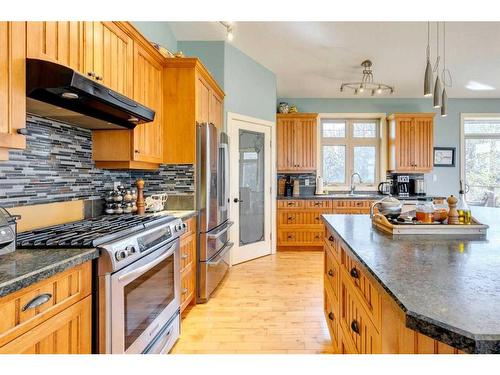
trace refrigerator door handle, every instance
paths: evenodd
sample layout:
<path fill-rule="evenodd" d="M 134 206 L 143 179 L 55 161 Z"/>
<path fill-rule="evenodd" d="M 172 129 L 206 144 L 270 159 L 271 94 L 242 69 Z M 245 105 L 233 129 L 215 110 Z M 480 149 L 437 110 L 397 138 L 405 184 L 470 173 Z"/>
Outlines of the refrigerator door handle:
<path fill-rule="evenodd" d="M 221 210 L 225 211 L 228 209 L 229 193 L 229 180 L 228 176 L 229 168 L 229 155 L 228 144 L 224 143 L 219 146 L 222 152 L 221 156 L 223 160 L 222 159 L 221 167 L 222 171 L 221 176 L 221 200 L 220 204 Z"/>
<path fill-rule="evenodd" d="M 227 232 L 230 227 L 235 223 L 231 221 L 227 221 L 222 228 L 217 228 L 217 231 L 213 233 L 207 232 L 209 233 L 206 233 L 207 238 L 213 239 L 217 239 L 218 238 L 222 235 Z"/>
<path fill-rule="evenodd" d="M 232 242 L 228 242 L 221 251 L 218 257 L 217 256 L 218 260 L 216 261 L 207 261 L 206 264 L 211 266 L 215 266 L 219 264 L 224 258 L 224 257 L 230 250 L 234 245 Z"/>

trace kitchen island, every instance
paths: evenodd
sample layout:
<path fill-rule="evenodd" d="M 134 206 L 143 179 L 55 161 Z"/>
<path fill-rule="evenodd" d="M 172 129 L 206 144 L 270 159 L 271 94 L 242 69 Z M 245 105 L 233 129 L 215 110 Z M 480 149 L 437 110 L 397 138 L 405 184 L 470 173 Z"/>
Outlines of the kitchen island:
<path fill-rule="evenodd" d="M 333 341 L 344 352 L 386 353 L 450 352 L 485 353 L 500 353 L 500 265 L 500 226 L 497 219 L 500 210 L 492 208 L 475 208 L 472 213 L 478 220 L 490 226 L 487 237 L 462 239 L 430 235 L 408 236 L 392 236 L 373 229 L 368 215 L 322 215 L 326 225 L 325 236 L 325 308 Z"/>

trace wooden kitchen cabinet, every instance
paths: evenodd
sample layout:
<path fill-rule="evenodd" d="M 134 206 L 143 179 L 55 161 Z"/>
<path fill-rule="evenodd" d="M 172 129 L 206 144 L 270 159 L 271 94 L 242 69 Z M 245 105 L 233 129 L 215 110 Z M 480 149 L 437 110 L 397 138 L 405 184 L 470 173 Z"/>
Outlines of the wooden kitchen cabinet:
<path fill-rule="evenodd" d="M 292 114 L 277 114 L 277 166 L 278 172 L 300 172 L 315 171 L 316 167 L 317 133 L 316 134 L 317 124 L 317 113 L 294 113 Z"/>
<path fill-rule="evenodd" d="M 191 304 L 195 303 L 196 291 L 196 269 L 197 265 L 196 252 L 196 241 L 197 237 L 196 232 L 196 218 L 194 217 L 189 219 L 185 222 L 187 225 L 187 229 L 180 239 L 180 246 L 181 290 L 181 313 Z"/>
<path fill-rule="evenodd" d="M 412 173 L 423 173 L 432 171 L 433 167 L 433 125 L 434 113 L 397 113 L 388 117 L 388 123 L 389 169 L 391 172 Z"/>
<path fill-rule="evenodd" d="M 78 21 L 28 21 L 26 25 L 27 57 L 51 61 L 71 68 L 83 74 L 86 74 L 84 64 L 84 22 Z"/>
<path fill-rule="evenodd" d="M 150 47 L 136 41 L 133 45 L 133 90 L 129 95 L 136 101 L 156 111 L 154 121 L 136 126 L 133 130 L 96 130 L 92 131 L 93 145 L 93 158 L 98 168 L 111 169 L 134 169 L 153 170 L 158 169 L 163 160 L 163 150 L 164 136 L 163 132 L 164 114 L 163 89 L 163 57 Z"/>
<path fill-rule="evenodd" d="M 223 130 L 223 105 L 224 93 L 198 58 L 183 58 L 181 59 L 166 59 L 163 76 L 165 118 L 164 123 L 164 136 L 168 141 L 168 147 L 164 147 L 164 164 L 196 164 L 196 123 L 212 122 L 219 129 Z"/>
<path fill-rule="evenodd" d="M 26 70 L 25 65 L 26 51 L 26 47 L 24 43 L 26 26 L 24 22 L 0 22 L 0 60 L 0 160 L 8 160 L 8 149 L 24 149 L 26 146 L 25 136 L 19 133 L 24 131 L 26 121 Z"/>
<path fill-rule="evenodd" d="M 354 257 L 335 233 L 326 228 L 324 239 L 324 313 L 334 348 L 339 354 L 460 354 L 464 352 L 406 327 L 406 321 L 405 314 L 401 308 L 376 280 L 371 275 Z"/>
<path fill-rule="evenodd" d="M 90 261 L 69 269 L 58 274 L 0 298 L 0 353 L 13 354 L 25 353 L 30 354 L 89 354 L 91 350 L 91 278 L 92 276 Z M 46 301 L 36 307 L 28 308 L 30 302 L 44 297 Z"/>
<path fill-rule="evenodd" d="M 119 26 L 123 23 L 93 21 L 95 22 L 84 22 L 84 72 L 93 79 L 117 92 L 129 97 L 133 96 L 134 82 L 134 39 Z"/>

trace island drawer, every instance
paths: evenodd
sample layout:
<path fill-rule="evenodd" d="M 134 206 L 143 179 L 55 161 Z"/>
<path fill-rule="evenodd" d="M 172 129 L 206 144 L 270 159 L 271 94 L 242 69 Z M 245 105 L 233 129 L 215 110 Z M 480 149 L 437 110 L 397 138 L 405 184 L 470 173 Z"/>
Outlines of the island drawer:
<path fill-rule="evenodd" d="M 336 237 L 331 234 L 328 229 L 325 229 L 325 236 L 324 241 L 325 245 L 325 249 L 328 248 L 330 249 L 338 262 L 340 262 L 341 257 L 340 252 L 341 250 L 340 245 Z"/>
<path fill-rule="evenodd" d="M 287 246 L 322 246 L 323 231 L 315 229 L 304 229 L 302 230 L 278 230 L 278 245 Z"/>
<path fill-rule="evenodd" d="M 379 333 L 373 324 L 367 313 L 356 294 L 347 280 L 341 279 L 341 292 L 340 315 L 340 323 L 346 340 L 350 342 L 358 354 L 376 354 L 381 353 L 381 339 Z"/>
<path fill-rule="evenodd" d="M 377 329 L 380 329 L 381 323 L 381 295 L 375 283 L 367 274 L 364 268 L 348 254 L 347 250 L 341 247 L 341 267 L 344 271 L 342 278 L 346 280 L 358 295 L 368 314 Z"/>
<path fill-rule="evenodd" d="M 324 261 L 324 275 L 325 281 L 329 283 L 335 298 L 339 298 L 340 273 L 340 267 L 338 263 L 332 253 L 332 252 L 328 246 L 325 250 Z"/>
<path fill-rule="evenodd" d="M 0 342 L 0 347 L 72 305 L 87 296 L 91 294 L 91 262 L 87 262 L 60 273 L 45 280 L 36 283 L 18 291 L 0 298 Z"/>
<path fill-rule="evenodd" d="M 277 203 L 277 207 L 278 209 L 287 208 L 304 208 L 305 202 L 304 200 L 278 200 Z"/>
<path fill-rule="evenodd" d="M 339 310 L 339 305 L 338 300 L 334 297 L 332 297 L 330 287 L 327 281 L 325 279 L 324 296 L 324 311 L 327 324 L 334 349 L 338 349 L 340 341 L 339 335 L 340 333 Z"/>

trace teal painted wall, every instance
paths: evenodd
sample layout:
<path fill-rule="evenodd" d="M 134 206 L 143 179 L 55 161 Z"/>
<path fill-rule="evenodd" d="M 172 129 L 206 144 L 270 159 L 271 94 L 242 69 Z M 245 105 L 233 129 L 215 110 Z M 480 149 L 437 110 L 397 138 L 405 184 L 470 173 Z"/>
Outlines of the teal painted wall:
<path fill-rule="evenodd" d="M 460 175 L 460 113 L 500 113 L 500 99 L 449 99 L 448 106 L 448 116 L 443 118 L 436 114 L 434 132 L 435 146 L 444 146 L 457 147 L 456 168 L 435 167 L 433 173 L 437 176 L 437 181 L 433 181 L 432 174 L 426 175 L 427 188 L 428 194 L 446 195 L 451 193 L 457 194 Z M 385 113 L 389 114 L 395 112 L 432 112 L 431 99 L 347 99 L 279 98 L 277 102 L 285 101 L 291 104 L 296 104 L 300 112 L 336 113 Z"/>
<path fill-rule="evenodd" d="M 226 43 L 225 52 L 224 81 L 224 89 L 226 94 L 225 107 L 226 111 L 254 117 L 274 122 L 276 118 L 276 77 L 274 73 L 252 59 L 244 53 L 230 44 Z"/>
<path fill-rule="evenodd" d="M 178 41 L 178 49 L 183 52 L 186 57 L 198 57 L 202 62 L 217 82 L 222 89 L 224 89 L 225 81 L 224 83 L 225 45 L 225 41 Z"/>
<path fill-rule="evenodd" d="M 166 48 L 174 54 L 177 50 L 177 41 L 168 23 L 167 22 L 145 21 L 137 21 L 132 23 L 146 38 L 152 42 L 158 43 Z"/>

